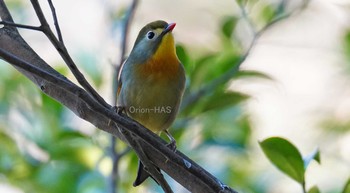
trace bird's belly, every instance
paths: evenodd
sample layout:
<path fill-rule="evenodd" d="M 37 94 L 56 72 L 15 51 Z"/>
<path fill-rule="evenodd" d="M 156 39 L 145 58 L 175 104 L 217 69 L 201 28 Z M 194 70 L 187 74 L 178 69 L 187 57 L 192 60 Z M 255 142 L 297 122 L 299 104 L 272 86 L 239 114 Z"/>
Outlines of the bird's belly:
<path fill-rule="evenodd" d="M 137 121 L 147 128 L 156 133 L 158 133 L 167 128 L 171 125 L 174 120 L 177 113 L 182 93 L 177 91 L 174 86 L 167 84 L 155 84 L 151 81 L 146 82 L 132 84 L 133 86 L 128 86 L 126 90 L 122 94 L 127 94 L 123 98 L 124 103 L 128 116 L 129 116 Z M 141 86 L 134 86 L 139 84 Z"/>

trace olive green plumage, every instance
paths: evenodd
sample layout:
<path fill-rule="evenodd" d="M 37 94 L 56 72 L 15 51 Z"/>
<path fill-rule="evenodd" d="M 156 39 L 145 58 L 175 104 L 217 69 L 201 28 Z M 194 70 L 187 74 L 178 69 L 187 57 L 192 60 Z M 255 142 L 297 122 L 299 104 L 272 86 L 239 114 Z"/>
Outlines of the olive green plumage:
<path fill-rule="evenodd" d="M 118 81 L 118 91 L 117 106 L 124 108 L 127 115 L 155 133 L 160 134 L 163 130 L 167 135 L 174 146 L 176 140 L 169 134 L 167 130 L 175 120 L 182 98 L 185 86 L 185 71 L 176 54 L 174 39 L 172 33 L 175 24 L 169 24 L 164 21 L 159 20 L 148 24 L 141 29 L 129 56 L 123 65 Z M 149 175 L 143 169 L 143 164 L 140 165 L 138 176 L 134 184 L 136 186 L 143 182 Z"/>

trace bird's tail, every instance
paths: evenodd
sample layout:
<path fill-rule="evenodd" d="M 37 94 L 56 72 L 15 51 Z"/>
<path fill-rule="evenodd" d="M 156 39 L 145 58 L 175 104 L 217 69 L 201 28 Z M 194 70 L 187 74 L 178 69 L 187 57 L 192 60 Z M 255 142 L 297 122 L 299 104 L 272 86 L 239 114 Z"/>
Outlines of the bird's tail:
<path fill-rule="evenodd" d="M 144 166 L 140 160 L 139 161 L 137 176 L 133 184 L 134 188 L 135 187 L 141 184 L 149 177 L 151 177 L 154 181 L 158 183 L 144 168 Z M 157 166 L 157 169 L 160 173 L 160 170 Z"/>

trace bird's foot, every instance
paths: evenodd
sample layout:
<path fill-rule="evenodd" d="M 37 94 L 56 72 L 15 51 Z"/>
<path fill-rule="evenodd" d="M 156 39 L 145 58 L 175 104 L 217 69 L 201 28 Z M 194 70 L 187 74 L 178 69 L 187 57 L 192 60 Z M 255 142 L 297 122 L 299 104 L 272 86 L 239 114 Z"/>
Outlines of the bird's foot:
<path fill-rule="evenodd" d="M 166 146 L 172 150 L 174 152 L 176 152 L 177 146 L 176 145 L 176 141 L 175 140 L 171 140 L 173 141 L 169 141 L 171 142 L 166 145 Z"/>
<path fill-rule="evenodd" d="M 113 111 L 120 115 L 124 112 L 125 112 L 125 107 L 119 106 L 113 106 L 112 109 Z"/>

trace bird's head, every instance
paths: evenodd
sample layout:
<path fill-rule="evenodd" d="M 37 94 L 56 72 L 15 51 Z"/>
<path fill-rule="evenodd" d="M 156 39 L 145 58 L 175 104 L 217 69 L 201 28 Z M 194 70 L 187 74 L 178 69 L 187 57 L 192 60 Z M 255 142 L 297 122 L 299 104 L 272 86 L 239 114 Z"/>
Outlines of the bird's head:
<path fill-rule="evenodd" d="M 176 24 L 174 23 L 168 23 L 162 20 L 158 20 L 150 23 L 143 27 L 140 31 L 136 40 L 133 48 L 129 58 L 131 57 L 135 63 L 145 63 L 147 60 L 152 59 L 160 60 L 165 58 L 170 59 L 177 58 L 176 55 L 174 39 L 172 32 Z"/>

